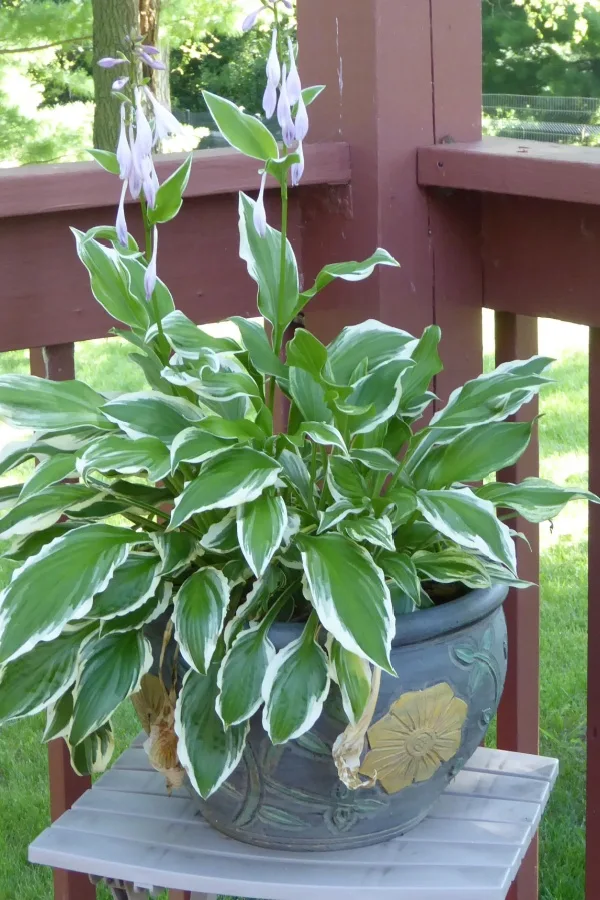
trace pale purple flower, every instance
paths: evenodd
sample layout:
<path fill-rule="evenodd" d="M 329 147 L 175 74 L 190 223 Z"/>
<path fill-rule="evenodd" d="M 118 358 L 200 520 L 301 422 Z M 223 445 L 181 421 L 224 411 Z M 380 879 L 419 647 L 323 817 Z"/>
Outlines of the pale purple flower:
<path fill-rule="evenodd" d="M 154 209 L 156 202 L 156 196 L 159 186 L 158 177 L 157 177 L 152 156 L 144 158 L 142 176 L 142 185 L 146 201 L 149 208 Z"/>
<path fill-rule="evenodd" d="M 99 60 L 97 64 L 102 68 L 106 69 L 110 69 L 120 65 L 128 64 L 128 60 L 118 58 L 106 57 Z"/>
<path fill-rule="evenodd" d="M 254 206 L 253 216 L 253 220 L 255 228 L 260 237 L 265 238 L 267 231 L 267 223 L 266 212 L 264 202 L 264 194 L 267 175 L 266 170 L 263 174 L 259 194 L 257 200 Z"/>
<path fill-rule="evenodd" d="M 299 162 L 293 164 L 291 168 L 291 181 L 293 187 L 297 187 L 304 173 L 305 163 L 302 142 L 299 142 L 298 146 L 295 152 L 299 155 Z"/>
<path fill-rule="evenodd" d="M 120 91 L 127 85 L 130 80 L 129 76 L 123 76 L 113 82 L 112 87 L 112 91 Z"/>
<path fill-rule="evenodd" d="M 295 130 L 296 138 L 300 143 L 306 138 L 309 128 L 309 120 L 306 105 L 301 93 L 298 103 L 295 124 Z"/>
<path fill-rule="evenodd" d="M 242 24 L 242 31 L 247 32 L 253 28 L 256 23 L 259 16 L 263 11 L 264 7 L 260 7 L 246 16 Z"/>
<path fill-rule="evenodd" d="M 157 261 L 158 239 L 158 230 L 156 226 L 154 226 L 153 233 L 153 249 L 152 256 L 145 273 L 144 280 L 145 293 L 147 301 L 149 302 L 153 296 L 157 281 Z"/>
<path fill-rule="evenodd" d="M 282 0 L 282 1 L 288 10 L 292 11 L 294 7 L 293 6 L 293 2 L 292 4 L 291 0 Z"/>
<path fill-rule="evenodd" d="M 145 113 L 143 106 L 140 89 L 136 90 L 136 137 L 134 151 L 134 156 L 141 161 L 143 158 L 151 155 L 154 141 L 152 130 Z"/>
<path fill-rule="evenodd" d="M 301 96 L 301 82 L 297 67 L 292 41 L 288 37 L 288 45 L 290 64 L 290 69 L 286 84 L 289 101 L 292 107 L 296 105 L 299 101 Z"/>
<path fill-rule="evenodd" d="M 275 112 L 277 105 L 277 86 L 268 81 L 263 97 L 263 108 L 267 119 L 271 119 Z"/>
<path fill-rule="evenodd" d="M 281 78 L 281 67 L 278 55 L 277 46 L 277 30 L 274 28 L 272 36 L 272 44 L 267 63 L 266 69 L 267 79 L 269 83 L 277 87 Z"/>
<path fill-rule="evenodd" d="M 147 54 L 153 56 L 158 55 L 160 51 L 155 46 L 142 44 L 141 49 Z"/>
<path fill-rule="evenodd" d="M 155 144 L 173 134 L 181 134 L 183 129 L 180 123 L 172 113 L 157 100 L 149 89 L 145 87 L 145 92 L 152 105 L 155 121 Z"/>
<path fill-rule="evenodd" d="M 288 149 L 293 145 L 296 139 L 296 134 L 291 112 L 291 108 L 287 92 L 286 81 L 286 66 L 284 62 L 283 68 L 281 88 L 277 110 L 278 121 L 281 128 L 284 143 Z"/>
<path fill-rule="evenodd" d="M 121 123 L 119 139 L 116 152 L 116 156 L 120 169 L 120 179 L 127 180 L 130 176 L 132 165 L 132 155 L 131 150 L 127 136 L 125 121 L 125 117 L 126 107 L 124 103 L 121 106 Z"/>
<path fill-rule="evenodd" d="M 128 230 L 125 215 L 125 211 L 124 206 L 126 193 L 128 185 L 128 181 L 125 179 L 123 183 L 116 222 L 116 229 L 119 242 L 124 246 L 128 246 Z"/>
<path fill-rule="evenodd" d="M 142 187 L 142 175 L 136 164 L 136 160 L 132 149 L 130 166 L 129 185 L 130 193 L 133 199 L 137 200 L 140 195 Z M 130 124 L 129 129 L 129 143 L 131 148 L 135 148 L 135 136 L 133 124 Z"/>
<path fill-rule="evenodd" d="M 154 70 L 158 70 L 162 71 L 166 70 L 166 65 L 161 61 L 157 59 L 153 59 L 150 55 L 141 50 L 138 53 L 139 58 L 147 65 Z"/>

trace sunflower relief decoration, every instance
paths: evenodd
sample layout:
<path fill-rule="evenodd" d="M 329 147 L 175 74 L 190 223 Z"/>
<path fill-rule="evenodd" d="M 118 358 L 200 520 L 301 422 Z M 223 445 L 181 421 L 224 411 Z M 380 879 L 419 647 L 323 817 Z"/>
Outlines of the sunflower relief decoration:
<path fill-rule="evenodd" d="M 444 762 L 449 761 L 458 751 L 462 738 L 462 729 L 467 716 L 468 705 L 455 695 L 448 683 L 441 683 L 425 690 L 403 694 L 391 707 L 389 713 L 369 729 L 368 734 L 370 749 L 360 769 L 361 774 L 377 780 L 388 794 L 395 794 L 412 784 L 429 780 Z"/>

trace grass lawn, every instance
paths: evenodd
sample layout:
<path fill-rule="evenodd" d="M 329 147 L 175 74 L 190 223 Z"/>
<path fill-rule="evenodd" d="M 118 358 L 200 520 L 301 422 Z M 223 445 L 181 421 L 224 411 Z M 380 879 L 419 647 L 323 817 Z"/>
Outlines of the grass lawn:
<path fill-rule="evenodd" d="M 561 775 L 542 827 L 541 900 L 580 900 L 584 893 L 585 743 L 587 562 L 586 553 L 587 516 L 585 503 L 575 503 L 561 515 L 552 532 L 548 525 L 542 526 L 542 753 L 561 758 Z M 26 845 L 49 823 L 46 749 L 40 743 L 42 720 L 34 717 L 0 731 L 0 900 L 51 900 L 51 872 L 26 864 Z M 540 430 L 543 462 L 542 475 L 566 484 L 587 485 L 587 329 L 542 321 L 540 331 L 541 352 L 558 358 L 553 372 L 557 382 L 543 394 Z M 135 366 L 125 364 L 127 349 L 116 340 L 91 342 L 77 347 L 78 376 L 102 391 L 136 390 L 142 386 L 142 378 Z M 128 707 L 121 709 L 114 723 L 120 750 L 125 748 L 138 729 Z M 25 353 L 0 355 L 0 372 L 27 371 Z M 8 429 L 0 430 L 0 444 L 12 438 Z M 7 579 L 7 566 L 0 570 L 0 578 Z M 486 339 L 492 333 L 486 317 Z M 109 900 L 104 890 L 98 897 Z"/>

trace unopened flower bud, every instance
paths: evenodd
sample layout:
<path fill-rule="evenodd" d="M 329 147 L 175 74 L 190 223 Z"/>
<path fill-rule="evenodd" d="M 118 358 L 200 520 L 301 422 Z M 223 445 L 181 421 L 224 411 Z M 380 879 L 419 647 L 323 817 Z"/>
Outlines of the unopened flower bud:
<path fill-rule="evenodd" d="M 246 16 L 242 24 L 242 31 L 247 32 L 253 28 L 256 23 L 259 16 L 263 11 L 264 8 L 262 6 L 255 10 Z"/>
<path fill-rule="evenodd" d="M 141 48 L 145 53 L 150 55 L 152 56 L 157 55 L 159 54 L 159 50 L 155 47 L 151 45 L 147 45 L 143 44 L 142 43 Z"/>
<path fill-rule="evenodd" d="M 286 66 L 284 62 L 281 89 L 277 109 L 278 121 L 282 130 L 283 139 L 285 146 L 289 149 L 294 143 L 296 139 L 296 134 L 291 112 L 291 108 L 287 92 L 286 81 Z"/>
<path fill-rule="evenodd" d="M 157 281 L 157 261 L 158 239 L 158 230 L 156 226 L 154 226 L 153 233 L 153 249 L 152 256 L 145 273 L 144 280 L 144 287 L 147 301 L 150 302 L 155 290 Z"/>
<path fill-rule="evenodd" d="M 138 199 L 140 195 L 142 186 L 142 177 L 140 169 L 137 164 L 137 159 L 133 152 L 133 148 L 135 148 L 135 136 L 133 127 L 133 123 L 129 125 L 129 145 L 132 149 L 131 151 L 131 156 L 129 180 L 129 188 L 131 196 L 134 200 Z"/>
<path fill-rule="evenodd" d="M 301 142 L 300 142 L 295 152 L 299 155 L 299 162 L 293 164 L 291 168 L 291 181 L 293 187 L 297 187 L 304 173 L 305 164 L 304 159 L 303 146 Z"/>
<path fill-rule="evenodd" d="M 141 60 L 149 67 L 154 70 L 161 71 L 166 70 L 166 65 L 161 61 L 157 59 L 154 59 L 149 55 L 143 51 L 139 51 L 138 55 Z"/>
<path fill-rule="evenodd" d="M 102 68 L 106 69 L 110 69 L 120 65 L 128 64 L 128 60 L 118 58 L 106 57 L 99 60 L 97 64 Z"/>
<path fill-rule="evenodd" d="M 264 202 L 264 193 L 267 175 L 266 171 L 262 175 L 261 185 L 258 197 L 254 207 L 253 216 L 253 220 L 255 228 L 260 237 L 265 238 L 267 231 L 267 223 L 266 212 Z"/>
<path fill-rule="evenodd" d="M 116 222 L 116 229 L 119 242 L 124 246 L 128 246 L 128 230 L 125 215 L 124 205 L 125 203 L 125 197 L 128 185 L 128 181 L 124 179 Z"/>
<path fill-rule="evenodd" d="M 112 85 L 112 91 L 120 91 L 127 85 L 130 80 L 129 76 L 124 76 L 120 78 L 115 80 Z"/>
<path fill-rule="evenodd" d="M 119 139 L 116 152 L 117 161 L 119 165 L 120 173 L 120 178 L 124 180 L 129 179 L 132 165 L 132 154 L 126 131 L 125 118 L 126 108 L 124 102 L 121 106 L 120 114 L 121 122 Z"/>
<path fill-rule="evenodd" d="M 300 143 L 306 138 L 309 128 L 309 120 L 306 105 L 301 93 L 298 103 L 297 112 L 295 122 L 295 132 L 296 138 Z"/>
<path fill-rule="evenodd" d="M 286 84 L 289 101 L 292 107 L 296 105 L 299 101 L 301 96 L 301 82 L 297 67 L 292 41 L 288 37 L 288 45 L 290 64 L 290 69 Z"/>
<path fill-rule="evenodd" d="M 277 87 L 269 81 L 267 84 L 263 97 L 263 108 L 267 119 L 271 119 L 274 114 L 277 107 Z"/>
<path fill-rule="evenodd" d="M 266 71 L 268 83 L 276 87 L 278 86 L 281 78 L 281 67 L 278 55 L 277 46 L 277 30 L 274 28 L 272 35 L 272 45 L 267 62 Z"/>
<path fill-rule="evenodd" d="M 173 114 L 159 102 L 148 88 L 145 88 L 145 93 L 152 105 L 155 122 L 155 144 L 173 134 L 182 134 L 182 126 Z"/>

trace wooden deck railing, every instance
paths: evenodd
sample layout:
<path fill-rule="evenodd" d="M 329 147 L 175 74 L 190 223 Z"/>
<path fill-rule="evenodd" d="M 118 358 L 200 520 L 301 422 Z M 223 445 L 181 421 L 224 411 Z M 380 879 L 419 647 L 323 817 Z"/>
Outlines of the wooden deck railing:
<path fill-rule="evenodd" d="M 596 302 L 600 237 L 600 151 L 481 139 L 481 0 L 297 0 L 304 84 L 327 83 L 328 90 L 311 109 L 311 144 L 306 147 L 306 176 L 291 205 L 292 236 L 307 283 L 324 262 L 365 257 L 378 245 L 385 247 L 403 263 L 400 271 L 381 270 L 366 284 L 331 286 L 308 310 L 309 326 L 326 340 L 344 325 L 372 316 L 417 333 L 433 321 L 442 326 L 445 369 L 435 388 L 442 401 L 456 384 L 482 371 L 481 310 L 484 305 L 496 310 L 496 361 L 531 355 L 536 349 L 536 316 L 550 316 L 590 325 L 590 480 L 592 490 L 600 491 L 600 303 Z M 32 347 L 32 371 L 55 379 L 73 375 L 73 342 L 104 336 L 112 324 L 90 297 L 86 275 L 76 258 L 68 225 L 84 228 L 112 221 L 119 191 L 114 179 L 88 164 L 0 172 L 0 350 Z M 254 293 L 237 253 L 236 190 L 257 188 L 256 166 L 227 151 L 198 152 L 183 212 L 161 235 L 161 273 L 182 309 L 199 323 L 254 311 Z M 534 590 L 512 595 L 507 605 L 510 636 L 509 675 L 498 723 L 499 744 L 506 749 L 537 752 L 539 728 L 539 594 Z M 587 900 L 600 898 L 600 661 L 593 642 L 600 625 L 600 507 L 590 509 Z M 61 744 L 51 747 L 53 814 L 58 814 L 87 783 L 71 778 Z M 534 900 L 537 895 L 537 855 L 534 848 L 523 866 L 510 900 Z M 94 892 L 76 876 L 57 873 L 55 897 L 61 900 L 88 900 Z M 537 582 L 539 563 L 536 529 L 519 522 L 535 552 L 521 555 L 522 575 Z M 536 444 L 516 469 L 500 475 L 511 480 L 539 472 Z M 173 169 L 176 159 L 161 161 L 161 177 Z"/>

